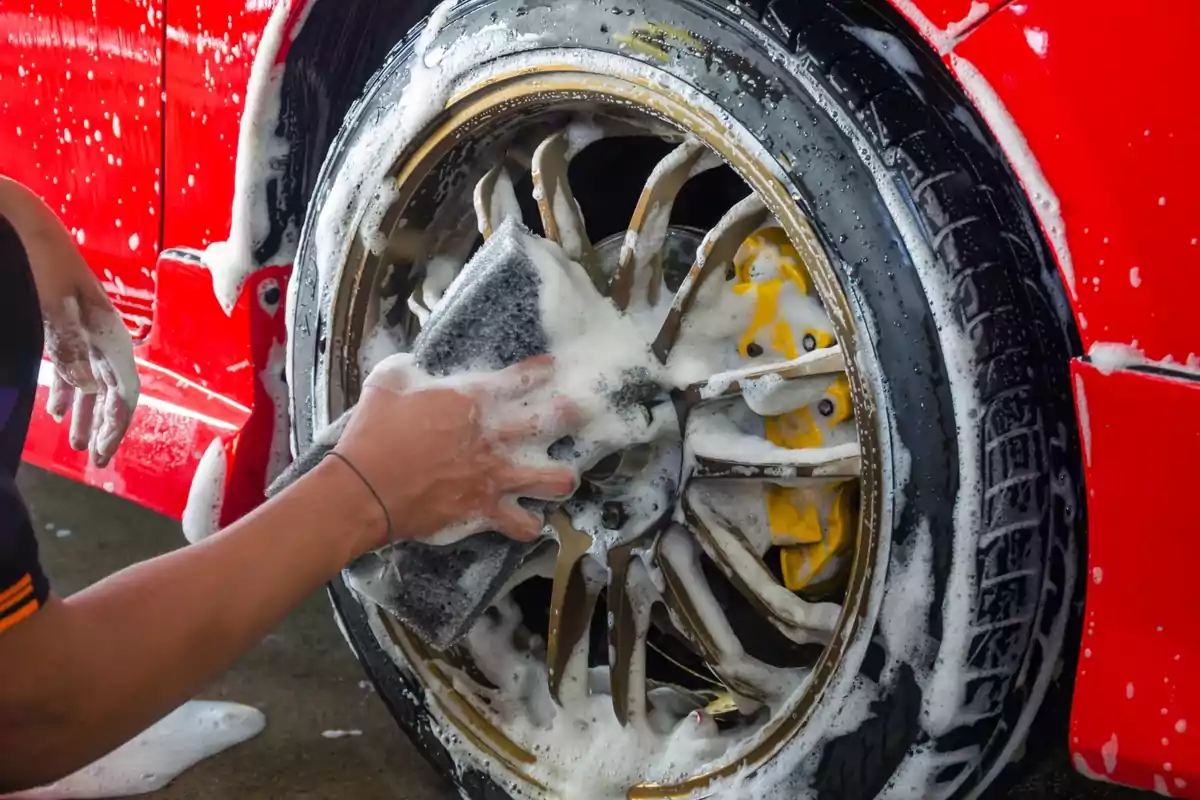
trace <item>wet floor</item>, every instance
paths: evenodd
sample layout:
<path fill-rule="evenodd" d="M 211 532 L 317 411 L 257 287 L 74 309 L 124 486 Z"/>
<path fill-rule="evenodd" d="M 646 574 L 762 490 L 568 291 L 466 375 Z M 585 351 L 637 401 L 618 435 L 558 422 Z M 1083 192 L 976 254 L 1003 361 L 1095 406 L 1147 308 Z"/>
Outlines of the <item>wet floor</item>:
<path fill-rule="evenodd" d="M 268 721 L 266 730 L 256 738 L 190 770 L 165 789 L 145 797 L 151 800 L 191 800 L 215 798 L 313 800 L 451 800 L 457 796 L 427 765 L 400 732 L 373 693 L 336 627 L 323 593 L 315 594 L 298 608 L 271 634 L 199 697 L 240 702 L 263 709 Z M 129 564 L 184 545 L 176 522 L 106 494 L 25 466 L 18 481 L 35 517 L 44 565 L 58 594 L 69 594 Z M 1133 800 L 1146 794 L 1089 782 L 1068 769 L 1065 752 L 1056 752 L 1030 768 L 1033 776 L 1005 794 L 1013 798 L 1072 798 L 1102 800 Z M 331 739 L 321 736 L 326 731 L 361 731 L 361 735 Z"/>

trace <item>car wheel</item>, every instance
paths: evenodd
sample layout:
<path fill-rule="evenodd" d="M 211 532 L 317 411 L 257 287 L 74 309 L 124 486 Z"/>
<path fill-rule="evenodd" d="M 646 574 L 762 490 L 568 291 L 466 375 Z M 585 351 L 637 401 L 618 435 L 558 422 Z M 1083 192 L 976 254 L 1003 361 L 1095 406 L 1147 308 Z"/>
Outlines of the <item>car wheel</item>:
<path fill-rule="evenodd" d="M 1018 185 L 965 99 L 897 19 L 857 2 L 788 0 L 733 6 L 700 0 L 655 0 L 629 5 L 482 0 L 438 7 L 424 33 L 397 45 L 348 117 L 325 163 L 306 219 L 292 288 L 290 377 L 297 447 L 353 403 L 365 373 L 380 356 L 406 348 L 463 262 L 503 216 L 515 214 L 587 266 L 620 309 L 654 317 L 645 345 L 692 377 L 668 389 L 680 421 L 648 459 L 679 474 L 666 522 L 637 530 L 585 514 L 558 529 L 457 647 L 433 653 L 389 615 L 335 580 L 330 591 L 340 624 L 392 714 L 467 797 L 967 797 L 984 790 L 1020 747 L 1059 664 L 1076 586 L 1081 476 L 1067 365 L 1074 345 L 1061 284 Z M 651 476 L 645 453 L 617 453 L 584 479 L 589 503 L 605 510 Z M 600 527 L 623 530 L 609 548 L 591 547 Z"/>

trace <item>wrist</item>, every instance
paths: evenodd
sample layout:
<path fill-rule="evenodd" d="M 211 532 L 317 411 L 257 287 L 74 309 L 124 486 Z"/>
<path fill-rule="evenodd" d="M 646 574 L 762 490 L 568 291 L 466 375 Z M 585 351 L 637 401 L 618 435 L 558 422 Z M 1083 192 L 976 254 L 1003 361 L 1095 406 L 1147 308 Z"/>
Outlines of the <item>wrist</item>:
<path fill-rule="evenodd" d="M 328 499 L 334 518 L 339 522 L 330 533 L 346 545 L 347 553 L 346 563 L 387 543 L 389 534 L 389 522 L 386 510 L 372 489 L 360 474 L 347 462 L 336 456 L 327 456 L 309 474 L 321 488 L 321 494 Z"/>
<path fill-rule="evenodd" d="M 66 297 L 77 296 L 88 278 L 95 280 L 79 252 L 74 241 L 65 230 L 60 231 L 43 227 L 24 232 L 18 231 L 24 246 L 43 310 L 59 308 Z"/>
<path fill-rule="evenodd" d="M 74 237 L 62 221 L 44 201 L 28 188 L 11 179 L 0 175 L 0 213 L 12 226 L 26 251 L 31 269 L 43 304 L 55 301 L 70 293 L 91 274 L 79 251 Z"/>

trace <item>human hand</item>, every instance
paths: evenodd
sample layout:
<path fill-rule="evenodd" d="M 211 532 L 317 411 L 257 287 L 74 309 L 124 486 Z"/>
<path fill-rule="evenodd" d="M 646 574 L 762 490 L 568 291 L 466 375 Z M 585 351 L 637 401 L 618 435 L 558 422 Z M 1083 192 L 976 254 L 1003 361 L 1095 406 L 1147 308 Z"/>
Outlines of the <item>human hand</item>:
<path fill-rule="evenodd" d="M 44 324 L 46 351 L 55 368 L 46 410 L 60 423 L 71 410 L 70 445 L 77 450 L 89 450 L 93 463 L 104 468 L 113 457 L 130 424 L 140 390 L 131 337 L 104 290 L 65 231 L 39 237 L 25 244 L 37 286 Z"/>
<path fill-rule="evenodd" d="M 535 407 L 532 394 L 547 384 L 553 375 L 553 360 L 548 356 L 534 358 L 497 372 L 433 380 L 414 367 L 410 357 L 403 354 L 386 359 L 372 371 L 335 451 L 350 462 L 379 498 L 391 520 L 395 537 L 405 539 L 454 538 L 493 529 L 519 540 L 535 539 L 544 525 L 540 518 L 516 503 L 517 496 L 547 500 L 566 499 L 577 486 L 573 470 L 554 464 L 546 453 L 549 445 L 576 429 L 582 421 L 576 407 L 565 399 L 542 399 Z M 370 542 L 367 550 L 384 545 L 386 540 Z"/>
<path fill-rule="evenodd" d="M 129 424 L 138 399 L 139 383 L 129 334 L 102 287 L 85 262 L 69 232 L 58 217 L 33 191 L 14 180 L 0 175 L 0 213 L 13 227 L 24 245 L 37 290 L 45 328 L 46 349 L 57 371 L 51 386 L 48 411 L 59 422 L 73 405 L 70 445 L 78 450 L 90 449 L 93 462 L 102 467 L 110 461 Z"/>

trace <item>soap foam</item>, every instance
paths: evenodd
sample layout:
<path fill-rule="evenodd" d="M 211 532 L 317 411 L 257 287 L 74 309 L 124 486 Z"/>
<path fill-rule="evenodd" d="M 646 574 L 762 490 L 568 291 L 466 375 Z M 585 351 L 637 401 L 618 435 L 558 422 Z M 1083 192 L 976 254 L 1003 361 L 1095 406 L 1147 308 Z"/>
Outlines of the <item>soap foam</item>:
<path fill-rule="evenodd" d="M 125 744 L 88 766 L 50 785 L 5 796 L 9 800 L 89 800 L 95 798 L 115 798 L 148 793 L 161 789 L 194 764 L 256 736 L 266 725 L 265 716 L 258 709 L 232 703 L 209 701 L 189 701 Z"/>

